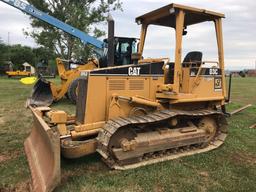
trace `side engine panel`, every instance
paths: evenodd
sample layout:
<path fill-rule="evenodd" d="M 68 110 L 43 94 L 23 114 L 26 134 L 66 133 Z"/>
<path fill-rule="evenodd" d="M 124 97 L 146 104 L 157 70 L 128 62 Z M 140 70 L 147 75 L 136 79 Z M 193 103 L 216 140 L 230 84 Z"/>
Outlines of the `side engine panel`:
<path fill-rule="evenodd" d="M 87 85 L 87 89 L 80 88 L 84 94 L 80 93 L 80 98 L 78 94 L 77 114 L 79 117 L 79 123 L 90 123 L 102 121 L 105 121 L 112 117 L 121 116 L 129 116 L 131 111 L 134 106 L 130 104 L 126 101 L 121 101 L 118 103 L 113 103 L 113 96 L 115 95 L 129 97 L 137 96 L 145 98 L 150 100 L 155 101 L 156 97 L 155 96 L 156 90 L 158 85 L 163 83 L 163 72 L 162 68 L 164 63 L 160 62 L 161 63 L 151 63 L 136 65 L 130 65 L 94 70 L 90 72 L 82 72 L 81 75 L 88 81 Z M 112 115 L 108 112 L 111 110 Z"/>

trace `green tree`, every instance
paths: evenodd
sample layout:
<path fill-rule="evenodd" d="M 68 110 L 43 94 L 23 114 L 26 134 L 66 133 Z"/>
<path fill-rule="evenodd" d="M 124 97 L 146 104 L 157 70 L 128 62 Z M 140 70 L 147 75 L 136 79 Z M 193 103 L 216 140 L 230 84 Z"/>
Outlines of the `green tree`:
<path fill-rule="evenodd" d="M 5 71 L 9 69 L 7 68 L 9 68 L 7 64 L 9 60 L 9 56 L 8 52 L 9 50 L 9 46 L 5 44 L 4 43 L 0 37 L 0 74 L 5 74 Z"/>
<path fill-rule="evenodd" d="M 0 66 L 3 67 L 4 63 L 8 58 L 7 59 L 8 46 L 5 44 L 4 43 L 2 39 L 0 37 Z"/>
<path fill-rule="evenodd" d="M 57 56 L 50 49 L 42 47 L 32 48 L 27 46 L 23 46 L 19 44 L 17 45 L 7 45 L 2 42 L 0 42 L 0 69 L 4 68 L 8 62 L 12 62 L 14 66 L 14 70 L 22 69 L 22 63 L 27 62 L 34 66 L 38 63 L 44 61 L 47 65 L 50 61 L 54 61 Z"/>
<path fill-rule="evenodd" d="M 9 57 L 10 61 L 14 64 L 14 70 L 21 69 L 23 63 L 26 62 L 30 63 L 30 64 L 34 65 L 35 61 L 35 54 L 33 53 L 33 49 L 29 47 L 25 46 L 21 46 L 20 44 L 16 45 L 13 45 L 9 47 Z"/>
<path fill-rule="evenodd" d="M 48 61 L 56 58 L 57 56 L 53 51 L 48 48 L 42 47 L 43 46 L 36 48 L 33 49 L 33 52 L 35 56 L 35 63 L 42 62 L 40 61 L 45 60 L 48 64 Z"/>
<path fill-rule="evenodd" d="M 94 36 L 98 38 L 102 36 L 106 33 L 95 26 L 102 23 L 106 20 L 108 12 L 117 10 L 121 10 L 121 4 L 120 0 L 50 0 L 46 1 L 42 0 L 28 0 L 28 2 L 37 8 L 66 23 Z M 82 55 L 83 53 L 85 57 L 89 57 L 91 53 L 88 49 L 88 46 L 86 49 L 79 40 L 52 26 L 33 17 L 31 17 L 31 24 L 34 30 L 31 32 L 26 32 L 26 34 L 34 38 L 37 43 L 55 52 L 63 58 L 70 59 L 73 53 L 75 53 L 77 57 Z"/>

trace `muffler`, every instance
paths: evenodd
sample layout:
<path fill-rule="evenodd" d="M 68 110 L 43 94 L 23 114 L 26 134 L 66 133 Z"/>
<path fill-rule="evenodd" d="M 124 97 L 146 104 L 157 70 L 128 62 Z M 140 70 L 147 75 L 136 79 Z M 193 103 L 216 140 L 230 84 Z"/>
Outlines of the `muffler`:
<path fill-rule="evenodd" d="M 50 106 L 53 102 L 53 96 L 51 88 L 51 82 L 50 82 L 45 79 L 41 77 L 40 77 L 33 87 L 31 97 L 27 100 L 26 104 L 27 108 L 29 106 Z"/>
<path fill-rule="evenodd" d="M 61 177 L 60 156 L 60 138 L 59 134 L 48 126 L 40 115 L 41 112 L 35 108 L 29 107 L 32 111 L 34 120 L 32 129 L 31 133 L 24 143 L 25 151 L 29 165 L 32 177 L 32 185 L 33 191 L 42 192 L 47 192 L 52 191 L 56 186 L 60 184 Z"/>

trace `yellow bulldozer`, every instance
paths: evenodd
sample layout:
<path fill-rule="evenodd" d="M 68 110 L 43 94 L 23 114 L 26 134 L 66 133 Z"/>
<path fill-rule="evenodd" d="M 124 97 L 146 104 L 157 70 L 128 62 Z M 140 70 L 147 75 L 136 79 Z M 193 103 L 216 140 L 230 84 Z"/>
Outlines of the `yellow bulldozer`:
<path fill-rule="evenodd" d="M 101 155 L 103 160 L 110 168 L 122 170 L 130 169 L 177 158 L 209 151 L 219 147 L 224 141 L 227 135 L 227 125 L 225 107 L 227 97 L 225 79 L 222 28 L 222 19 L 225 14 L 176 4 L 170 4 L 136 18 L 136 22 L 141 26 L 141 31 L 138 55 L 140 59 L 138 64 L 133 64 L 81 71 L 78 86 L 78 96 L 76 106 L 76 116 L 70 116 L 64 111 L 52 110 L 48 107 L 31 108 L 34 119 L 31 135 L 25 140 L 25 150 L 31 171 L 34 191 L 52 191 L 61 181 L 61 157 L 73 159 L 97 152 Z M 182 61 L 182 42 L 185 29 L 192 25 L 209 21 L 215 26 L 218 51 L 218 58 L 211 62 L 202 61 L 202 52 L 196 51 L 188 53 Z M 175 60 L 172 62 L 161 59 L 151 59 L 143 60 L 142 56 L 144 47 L 147 30 L 149 25 L 154 25 L 168 27 L 175 30 Z"/>

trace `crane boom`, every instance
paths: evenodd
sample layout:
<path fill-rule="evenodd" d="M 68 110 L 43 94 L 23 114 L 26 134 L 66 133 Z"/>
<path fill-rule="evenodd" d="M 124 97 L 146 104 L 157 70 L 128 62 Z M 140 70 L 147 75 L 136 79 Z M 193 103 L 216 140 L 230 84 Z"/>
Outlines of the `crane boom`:
<path fill-rule="evenodd" d="M 63 22 L 54 17 L 47 14 L 39 10 L 33 6 L 24 2 L 20 0 L 0 0 L 1 1 L 11 6 L 20 10 L 49 24 L 73 36 L 79 39 L 84 43 L 88 43 L 100 49 L 102 49 L 104 43 L 101 41 L 87 34 L 82 31 Z"/>

